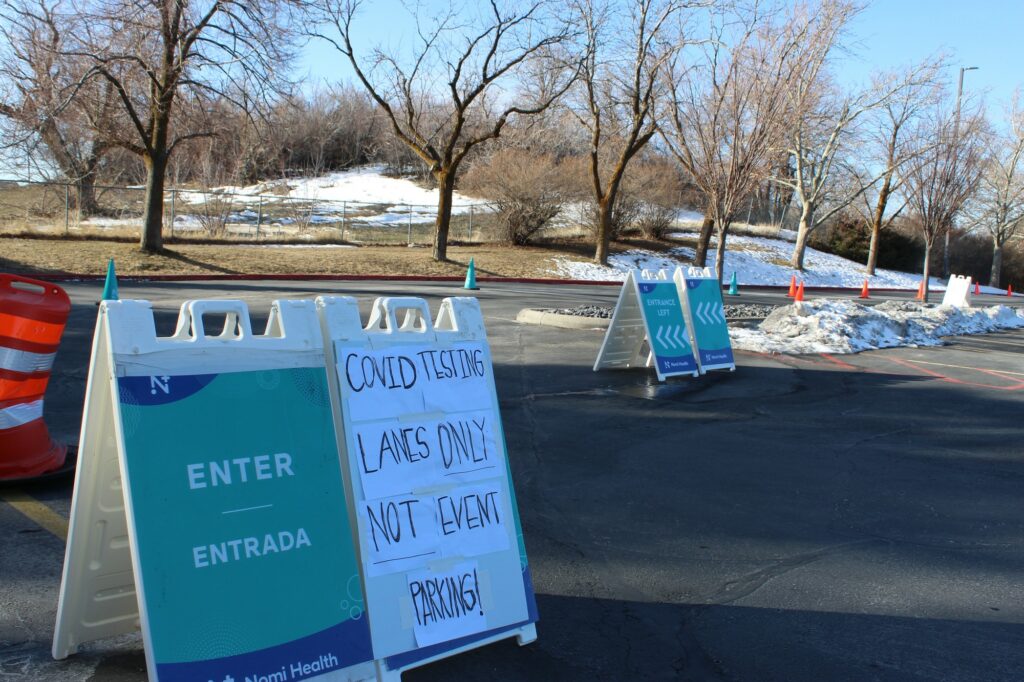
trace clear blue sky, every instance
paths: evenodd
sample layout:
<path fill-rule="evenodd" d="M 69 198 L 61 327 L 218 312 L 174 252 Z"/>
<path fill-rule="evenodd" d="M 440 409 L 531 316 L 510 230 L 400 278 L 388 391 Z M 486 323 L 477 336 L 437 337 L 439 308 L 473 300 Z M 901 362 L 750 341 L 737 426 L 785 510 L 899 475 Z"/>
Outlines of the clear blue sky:
<path fill-rule="evenodd" d="M 916 62 L 941 51 L 949 56 L 948 79 L 954 95 L 959 66 L 977 66 L 979 70 L 967 72 L 965 79 L 965 94 L 970 98 L 984 93 L 992 120 L 998 125 L 1002 107 L 1018 86 L 1024 87 L 1024 0 L 874 0 L 850 25 L 851 52 L 839 62 L 839 77 L 848 85 L 867 83 L 871 71 L 889 69 Z M 410 45 L 414 24 L 399 0 L 368 0 L 353 23 L 357 33 L 356 48 L 361 53 L 380 42 L 389 47 Z M 306 46 L 299 64 L 300 71 L 306 75 L 307 86 L 320 82 L 350 82 L 355 78 L 345 59 L 331 47 L 319 42 Z M 25 171 L 0 159 L 0 177 L 22 177 Z M 446 0 L 421 0 L 421 6 L 432 8 L 448 6 Z M 480 7 L 472 0 L 463 0 L 466 8 Z"/>
<path fill-rule="evenodd" d="M 965 75 L 965 91 L 968 95 L 985 93 L 993 116 L 1018 86 L 1024 85 L 1024 0 L 874 0 L 850 25 L 851 54 L 842 57 L 839 67 L 839 77 L 849 84 L 866 83 L 871 72 L 910 64 L 942 51 L 949 56 L 949 81 L 954 89 L 960 66 L 978 66 L 978 70 Z M 358 33 L 357 50 L 381 43 L 389 46 L 402 45 L 411 34 L 412 23 L 398 0 L 373 0 L 362 7 L 353 24 Z M 337 52 L 325 45 L 309 45 L 299 66 L 314 81 L 352 80 L 353 74 Z M 445 2 L 426 0 L 422 6 L 445 6 Z"/>
<path fill-rule="evenodd" d="M 978 70 L 965 73 L 965 93 L 985 93 L 992 117 L 997 117 L 1001 106 L 1011 97 L 1015 88 L 1024 84 L 1024 0 L 874 0 L 852 24 L 850 33 L 857 38 L 854 48 L 856 55 L 842 60 L 841 74 L 850 81 L 863 80 L 874 69 L 889 68 L 914 62 L 941 51 L 950 56 L 949 80 L 954 89 L 960 66 L 978 66 Z"/>

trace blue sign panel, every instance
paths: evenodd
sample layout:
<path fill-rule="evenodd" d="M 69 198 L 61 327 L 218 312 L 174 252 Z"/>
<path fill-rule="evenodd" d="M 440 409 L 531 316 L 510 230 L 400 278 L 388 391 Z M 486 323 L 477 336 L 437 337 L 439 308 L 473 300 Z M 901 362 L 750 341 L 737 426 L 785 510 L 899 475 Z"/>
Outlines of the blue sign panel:
<path fill-rule="evenodd" d="M 686 277 L 685 282 L 690 308 L 694 335 L 701 366 L 707 369 L 734 366 L 734 359 L 724 309 L 720 286 L 717 278 L 694 278 Z"/>
<path fill-rule="evenodd" d="M 664 376 L 697 372 L 698 368 L 688 331 L 678 289 L 674 281 L 645 281 L 638 279 L 637 285 L 640 304 L 647 329 L 649 342 L 654 355 L 658 374 Z"/>
<path fill-rule="evenodd" d="M 364 599 L 346 504 L 324 368 L 295 368 L 273 370 L 178 376 L 123 377 L 118 380 L 119 406 L 124 433 L 126 481 L 137 540 L 140 604 L 159 681 L 300 680 L 316 677 L 373 659 Z"/>

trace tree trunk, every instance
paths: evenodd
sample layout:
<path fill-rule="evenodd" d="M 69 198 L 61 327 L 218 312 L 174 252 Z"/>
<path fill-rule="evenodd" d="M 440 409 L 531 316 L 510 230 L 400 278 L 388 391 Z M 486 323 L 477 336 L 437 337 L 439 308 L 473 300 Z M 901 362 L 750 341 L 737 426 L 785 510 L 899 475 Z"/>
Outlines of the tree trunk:
<path fill-rule="evenodd" d="M 598 202 L 598 225 L 597 234 L 595 240 L 595 252 L 594 261 L 599 264 L 607 266 L 610 246 L 612 227 L 612 213 L 614 206 L 610 194 L 606 194 L 604 200 Z"/>
<path fill-rule="evenodd" d="M 1000 286 L 1002 262 L 1002 251 L 1003 247 L 1001 242 L 994 239 L 993 244 L 992 264 L 990 276 L 989 286 L 996 287 Z"/>
<path fill-rule="evenodd" d="M 944 237 L 943 262 L 942 265 L 942 279 L 948 279 L 950 275 L 950 238 L 951 226 L 946 226 Z"/>
<path fill-rule="evenodd" d="M 720 286 L 724 277 L 724 266 L 725 248 L 728 224 L 722 223 L 718 228 L 716 232 L 717 240 L 717 247 L 715 263 L 715 268 Z"/>
<path fill-rule="evenodd" d="M 709 244 L 714 224 L 714 220 L 705 212 L 697 245 L 694 261 L 694 265 L 698 267 L 704 267 L 706 263 L 707 252 L 709 248 Z"/>
<path fill-rule="evenodd" d="M 796 242 L 790 264 L 792 268 L 803 271 L 804 267 L 804 257 L 811 224 L 813 220 L 813 214 L 814 210 L 811 204 L 805 203 L 802 209 Z"/>
<path fill-rule="evenodd" d="M 81 216 L 85 216 L 94 215 L 99 213 L 99 208 L 96 196 L 95 185 L 95 173 L 89 173 L 78 180 L 75 184 L 75 196 L 73 206 L 78 209 Z"/>
<path fill-rule="evenodd" d="M 167 164 L 167 152 L 162 150 L 153 154 L 147 154 L 143 159 L 147 176 L 145 192 L 142 236 L 141 234 L 140 247 L 143 252 L 154 253 L 161 251 L 163 247 L 162 236 L 162 228 L 164 197 L 164 188 Z"/>
<path fill-rule="evenodd" d="M 874 213 L 872 218 L 870 243 L 866 269 L 866 273 L 870 276 L 874 276 L 877 267 L 878 245 L 884 214 L 891 191 L 891 184 L 892 172 L 888 172 L 884 177 L 883 185 L 880 189 Z"/>
<path fill-rule="evenodd" d="M 454 168 L 442 171 L 435 172 L 434 176 L 438 184 L 439 195 L 432 255 L 435 261 L 447 261 L 447 249 L 452 209 L 452 198 L 454 190 L 455 174 Z"/>
<path fill-rule="evenodd" d="M 927 304 L 929 297 L 930 260 L 932 245 L 927 239 L 925 245 L 923 269 L 923 274 L 924 290 L 923 288 L 924 295 L 923 302 Z"/>

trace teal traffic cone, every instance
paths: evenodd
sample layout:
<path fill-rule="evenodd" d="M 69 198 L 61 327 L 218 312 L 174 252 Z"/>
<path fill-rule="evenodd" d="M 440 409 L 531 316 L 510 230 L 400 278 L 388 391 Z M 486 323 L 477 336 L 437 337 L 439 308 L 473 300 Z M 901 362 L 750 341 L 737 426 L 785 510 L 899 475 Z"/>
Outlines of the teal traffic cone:
<path fill-rule="evenodd" d="M 119 300 L 118 287 L 113 259 L 109 259 L 106 278 L 101 298 L 101 300 Z"/>
<path fill-rule="evenodd" d="M 735 272 L 733 272 L 731 277 L 728 295 L 737 296 L 739 295 L 737 280 L 737 276 Z"/>
<path fill-rule="evenodd" d="M 468 266 L 464 285 L 464 289 L 471 290 L 478 290 L 479 288 L 476 283 L 475 264 L 474 260 L 472 257 Z"/>

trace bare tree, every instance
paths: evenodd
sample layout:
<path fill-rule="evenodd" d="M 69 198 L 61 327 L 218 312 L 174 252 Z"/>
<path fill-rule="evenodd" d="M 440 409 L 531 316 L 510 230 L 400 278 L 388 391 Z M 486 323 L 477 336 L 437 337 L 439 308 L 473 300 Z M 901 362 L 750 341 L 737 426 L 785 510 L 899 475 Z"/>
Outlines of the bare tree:
<path fill-rule="evenodd" d="M 45 147 L 47 159 L 75 189 L 74 204 L 84 215 L 98 212 L 95 185 L 100 164 L 112 145 L 104 135 L 91 126 L 90 122 L 108 117 L 113 106 L 113 91 L 107 84 L 97 83 L 80 84 L 86 68 L 80 60 L 59 58 L 67 33 L 77 30 L 76 19 L 61 17 L 62 3 L 51 3 L 44 0 L 4 0 L 0 5 L 0 115 L 13 123 L 11 135 L 3 145 L 34 144 L 37 139 Z M 86 93 L 89 97 L 74 97 Z"/>
<path fill-rule="evenodd" d="M 795 171 L 793 178 L 773 178 L 774 182 L 792 189 L 801 209 L 796 242 L 790 264 L 793 268 L 802 270 L 807 241 L 811 233 L 830 218 L 847 207 L 885 175 L 885 169 L 865 177 L 856 169 L 852 155 L 860 131 L 856 128 L 866 113 L 885 105 L 900 92 L 925 78 L 920 67 L 911 71 L 905 78 L 876 79 L 869 88 L 851 93 L 843 93 L 832 81 L 830 66 L 845 29 L 861 8 L 848 0 L 824 0 L 815 10 L 797 7 L 797 17 L 809 11 L 808 23 L 812 26 L 806 46 L 806 56 L 790 81 L 789 101 L 796 118 L 791 128 L 788 151 L 794 159 Z"/>
<path fill-rule="evenodd" d="M 972 203 L 973 220 L 991 235 L 993 245 L 992 262 L 989 284 L 996 287 L 1000 286 L 1004 246 L 1024 234 L 1024 110 L 1020 92 L 1017 91 L 1007 112 L 1008 130 L 991 136 L 989 143 L 989 157 L 981 178 L 977 196 Z"/>
<path fill-rule="evenodd" d="M 787 80 L 796 69 L 801 47 L 806 41 L 808 25 L 788 24 L 783 27 L 771 25 L 758 4 L 744 10 L 717 9 L 712 12 L 709 24 L 711 36 L 700 44 L 700 56 L 692 66 L 675 57 L 664 74 L 671 96 L 667 127 L 662 127 L 662 135 L 670 152 L 690 175 L 705 198 L 705 228 L 714 226 L 717 238 L 716 272 L 722 279 L 726 237 L 736 211 L 749 200 L 766 173 L 774 151 L 780 143 L 787 120 Z M 696 265 L 704 266 L 711 229 L 702 229 L 695 260 Z"/>
<path fill-rule="evenodd" d="M 192 108 L 197 115 L 214 98 L 251 112 L 267 104 L 285 82 L 283 70 L 292 62 L 291 41 L 287 39 L 290 15 L 289 3 L 269 1 L 217 0 L 72 0 L 60 20 L 77 19 L 79 29 L 65 40 L 58 56 L 82 61 L 88 68 L 82 80 L 98 79 L 111 85 L 118 105 L 116 118 L 96 122 L 116 145 L 141 158 L 147 170 L 141 248 L 149 252 L 162 250 L 162 226 L 165 178 L 169 157 L 187 140 L 215 135 L 215 128 L 177 130 L 174 125 L 176 109 Z"/>
<path fill-rule="evenodd" d="M 934 104 L 940 90 L 937 77 L 944 65 L 942 59 L 932 59 L 899 73 L 884 74 L 877 79 L 876 90 L 883 90 L 885 82 L 903 84 L 876 112 L 869 124 L 868 142 L 877 151 L 865 158 L 872 168 L 860 171 L 860 186 L 869 188 L 860 195 L 859 212 L 866 223 L 870 233 L 869 248 L 865 272 L 873 276 L 876 271 L 881 230 L 889 226 L 902 212 L 906 205 L 905 200 L 893 211 L 889 205 L 890 199 L 899 192 L 902 180 L 896 171 L 911 160 L 908 155 L 912 149 L 921 149 L 920 145 L 909 145 L 907 139 L 908 131 L 917 116 L 928 106 Z M 876 182 L 871 182 L 880 171 L 881 175 Z"/>
<path fill-rule="evenodd" d="M 590 180 L 598 214 L 594 261 L 607 264 L 617 202 L 628 165 L 654 136 L 657 130 L 656 103 L 664 90 L 664 82 L 659 76 L 682 45 L 682 37 L 674 33 L 675 21 L 687 4 L 678 0 L 639 0 L 628 4 L 628 17 L 619 15 L 619 6 L 597 0 L 575 0 L 575 7 L 586 30 L 587 50 L 581 77 L 581 101 L 573 110 L 590 135 Z"/>
<path fill-rule="evenodd" d="M 903 178 L 902 192 L 906 197 L 911 216 L 924 240 L 923 281 L 927 282 L 930 275 L 930 256 L 936 239 L 952 227 L 961 211 L 977 189 L 984 168 L 983 119 L 980 113 L 973 113 L 957 124 L 956 117 L 937 107 L 915 127 L 909 161 L 898 171 Z M 925 302 L 929 298 L 925 286 Z"/>
<path fill-rule="evenodd" d="M 535 0 L 524 5 L 491 0 L 477 16 L 457 16 L 453 7 L 429 24 L 416 15 L 417 33 L 412 62 L 403 61 L 399 52 L 377 48 L 368 56 L 358 55 L 352 44 L 353 21 L 361 4 L 360 0 L 324 0 L 320 4 L 321 18 L 336 32 L 336 36 L 317 28 L 312 33 L 333 45 L 350 62 L 360 83 L 383 111 L 395 136 L 421 159 L 438 185 L 439 195 L 432 256 L 439 261 L 447 260 L 447 246 L 454 188 L 461 164 L 476 146 L 499 137 L 511 117 L 528 116 L 544 111 L 569 88 L 576 75 L 573 68 L 563 69 L 562 51 L 573 39 L 573 26 L 552 16 L 553 5 L 547 0 Z M 538 70 L 545 75 L 542 88 L 522 89 L 510 98 L 511 90 L 501 88 L 542 62 L 544 66 Z M 514 104 L 498 104 L 511 98 Z"/>

